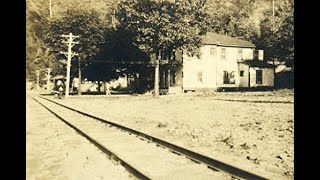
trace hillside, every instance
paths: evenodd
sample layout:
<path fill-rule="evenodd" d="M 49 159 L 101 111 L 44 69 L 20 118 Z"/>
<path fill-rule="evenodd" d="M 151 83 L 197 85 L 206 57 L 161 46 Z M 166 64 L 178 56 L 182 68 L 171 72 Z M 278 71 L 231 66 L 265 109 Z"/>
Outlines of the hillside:
<path fill-rule="evenodd" d="M 51 6 L 52 12 L 52 19 L 50 19 L 50 5 L 48 0 L 26 0 L 26 38 L 27 42 L 26 47 L 27 52 L 26 63 L 27 78 L 34 79 L 35 77 L 35 69 L 44 68 L 48 66 L 48 62 L 44 62 L 44 59 L 50 59 L 47 48 L 43 42 L 46 37 L 50 20 L 62 17 L 67 10 L 72 9 L 81 9 L 89 11 L 95 10 L 99 13 L 102 20 L 111 22 L 113 12 L 115 11 L 115 6 L 121 0 L 52 0 Z M 272 6 L 272 1 L 260 0 L 206 0 L 206 9 L 208 13 L 213 18 L 211 31 L 214 31 L 232 36 L 249 40 L 255 43 L 254 39 L 260 34 L 260 22 L 264 17 L 264 10 L 270 10 Z"/>

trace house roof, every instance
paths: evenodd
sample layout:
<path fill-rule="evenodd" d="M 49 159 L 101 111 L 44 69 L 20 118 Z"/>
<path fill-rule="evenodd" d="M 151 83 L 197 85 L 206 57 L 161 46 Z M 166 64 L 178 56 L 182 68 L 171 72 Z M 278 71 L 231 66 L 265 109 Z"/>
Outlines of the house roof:
<path fill-rule="evenodd" d="M 264 61 L 258 60 L 246 60 L 242 62 L 239 63 L 241 63 L 251 67 L 255 67 L 270 68 L 275 68 L 275 66 Z"/>
<path fill-rule="evenodd" d="M 216 34 L 218 33 L 207 32 L 207 33 L 203 38 L 203 42 L 206 44 L 213 44 L 223 46 L 229 46 L 242 47 L 246 47 L 255 48 L 255 45 L 252 43 L 251 42 L 239 39 L 224 35 Z"/>

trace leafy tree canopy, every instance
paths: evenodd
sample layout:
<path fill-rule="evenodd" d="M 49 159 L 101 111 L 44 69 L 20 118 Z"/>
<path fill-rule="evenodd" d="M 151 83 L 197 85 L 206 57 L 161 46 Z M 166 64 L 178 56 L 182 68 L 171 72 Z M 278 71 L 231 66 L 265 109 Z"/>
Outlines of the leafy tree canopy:
<path fill-rule="evenodd" d="M 35 70 L 44 69 L 50 67 L 53 69 L 52 74 L 58 74 L 63 72 L 65 65 L 60 63 L 59 61 L 52 61 L 56 59 L 55 54 L 49 53 L 51 47 L 44 43 L 47 38 L 50 26 L 49 22 L 57 20 L 61 18 L 65 17 L 65 14 L 68 10 L 79 9 L 82 11 L 89 11 L 89 12 L 93 10 L 97 11 L 99 18 L 103 21 L 109 24 L 112 19 L 112 15 L 114 8 L 116 4 L 119 0 L 85 0 L 87 1 L 79 0 L 52 0 L 51 6 L 52 12 L 52 18 L 50 18 L 50 5 L 48 0 L 26 0 L 26 50 L 27 54 L 26 59 L 26 74 L 27 78 L 31 79 L 35 79 Z"/>
<path fill-rule="evenodd" d="M 67 47 L 66 43 L 62 43 L 62 40 L 67 40 L 60 36 L 64 34 L 67 35 L 70 33 L 77 36 L 81 37 L 74 40 L 79 42 L 80 44 L 76 45 L 72 48 L 74 52 L 80 53 L 78 57 L 82 60 L 89 60 L 100 52 L 101 49 L 103 49 L 105 42 L 105 35 L 109 30 L 108 24 L 105 24 L 99 17 L 98 13 L 94 10 L 90 11 L 76 10 L 68 10 L 62 18 L 54 20 L 50 22 L 50 30 L 46 41 L 48 45 L 52 48 L 52 52 L 56 53 L 57 55 L 60 54 L 60 51 L 66 51 Z"/>
<path fill-rule="evenodd" d="M 80 60 L 83 67 L 86 68 L 93 63 L 87 63 L 93 60 L 95 60 L 100 53 L 104 50 L 106 41 L 106 35 L 110 30 L 110 26 L 101 20 L 98 13 L 94 10 L 89 11 L 85 10 L 77 9 L 66 11 L 64 16 L 60 18 L 51 21 L 48 35 L 46 41 L 45 41 L 50 48 L 51 46 L 51 51 L 55 56 L 59 60 L 65 60 L 61 62 L 65 62 L 66 56 L 60 53 L 61 51 L 66 52 L 68 48 L 67 44 L 61 42 L 68 39 L 62 38 L 61 35 L 66 34 L 72 33 L 72 35 L 81 36 L 73 41 L 77 41 L 80 43 L 75 45 L 72 49 L 72 51 L 79 54 L 72 59 L 72 63 L 73 67 L 77 67 L 76 61 Z M 73 74 L 76 74 L 77 70 L 76 68 L 72 68 Z"/>
<path fill-rule="evenodd" d="M 35 77 L 35 70 L 50 67 L 54 69 L 53 74 L 65 71 L 65 64 L 56 60 L 66 59 L 59 51 L 67 51 L 67 46 L 61 42 L 60 34 L 67 34 L 71 32 L 82 37 L 75 40 L 82 44 L 73 47 L 73 51 L 80 54 L 79 58 L 83 63 L 82 67 L 87 68 L 83 72 L 85 76 L 93 73 L 101 75 L 91 77 L 107 78 L 99 69 L 107 68 L 107 71 L 119 70 L 129 72 L 142 72 L 144 68 L 140 65 L 133 65 L 123 62 L 150 61 L 148 56 L 161 50 L 171 51 L 172 49 L 185 48 L 193 55 L 198 53 L 197 49 L 201 44 L 200 36 L 208 30 L 251 41 L 260 48 L 265 50 L 265 60 L 273 59 L 281 61 L 290 67 L 294 67 L 294 37 L 293 0 L 275 1 L 275 21 L 273 29 L 272 8 L 272 2 L 261 0 L 154 0 L 60 0 L 52 1 L 53 18 L 49 19 L 49 4 L 47 0 L 27 0 L 26 23 L 26 48 L 27 52 L 26 63 L 27 77 L 31 79 Z M 72 60 L 72 70 L 76 73 L 78 56 Z M 118 22 L 115 31 L 111 27 L 114 13 Z M 96 63 L 92 61 L 107 61 L 120 63 Z"/>
<path fill-rule="evenodd" d="M 204 10 L 204 1 L 200 0 L 193 1 L 189 0 L 176 0 L 176 2 L 155 0 L 122 0 L 118 5 L 118 9 L 116 13 L 116 17 L 119 22 L 117 29 L 124 29 L 130 33 L 134 43 L 136 45 L 143 51 L 149 54 L 156 53 L 160 50 L 167 51 L 174 49 L 183 48 L 188 50 L 188 52 L 194 53 L 200 45 L 201 41 L 200 35 L 206 32 L 205 23 L 208 17 Z"/>
<path fill-rule="evenodd" d="M 208 0 L 206 3 L 206 9 L 209 14 L 211 18 L 210 23 L 210 30 L 223 34 L 242 39 L 253 41 L 257 38 L 259 31 L 257 23 L 257 17 L 255 16 L 256 12 L 256 8 L 257 2 L 254 0 Z"/>
<path fill-rule="evenodd" d="M 265 51 L 266 59 L 271 60 L 277 60 L 284 63 L 287 67 L 294 67 L 294 15 L 293 17 L 294 9 L 294 0 L 284 0 L 286 1 L 281 1 L 276 4 L 274 23 L 272 16 L 272 10 L 265 11 L 265 18 L 261 22 L 261 37 L 259 46 L 261 46 Z"/>

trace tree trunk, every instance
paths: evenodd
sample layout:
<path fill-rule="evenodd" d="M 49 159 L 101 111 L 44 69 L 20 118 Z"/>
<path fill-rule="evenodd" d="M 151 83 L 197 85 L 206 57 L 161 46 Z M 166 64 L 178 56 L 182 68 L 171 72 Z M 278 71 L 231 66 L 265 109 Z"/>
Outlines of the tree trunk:
<path fill-rule="evenodd" d="M 155 69 L 154 84 L 154 97 L 158 97 L 159 95 L 159 58 L 156 58 L 155 63 Z"/>
<path fill-rule="evenodd" d="M 78 59 L 78 95 L 81 96 L 81 80 L 82 82 L 81 77 L 81 65 L 80 67 L 81 63 L 80 65 L 80 59 Z"/>
<path fill-rule="evenodd" d="M 170 70 L 171 69 L 167 70 L 166 74 L 167 72 L 167 82 L 166 86 L 168 89 L 169 92 L 170 84 L 170 77 L 171 79 L 170 74 L 171 76 L 170 72 L 171 74 Z"/>
<path fill-rule="evenodd" d="M 98 93 L 102 92 L 101 91 L 101 83 L 99 79 L 98 81 Z"/>
<path fill-rule="evenodd" d="M 105 93 L 107 90 L 106 84 L 106 80 L 103 80 L 105 81 L 101 81 L 103 82 L 103 86 L 104 88 L 103 87 Z"/>

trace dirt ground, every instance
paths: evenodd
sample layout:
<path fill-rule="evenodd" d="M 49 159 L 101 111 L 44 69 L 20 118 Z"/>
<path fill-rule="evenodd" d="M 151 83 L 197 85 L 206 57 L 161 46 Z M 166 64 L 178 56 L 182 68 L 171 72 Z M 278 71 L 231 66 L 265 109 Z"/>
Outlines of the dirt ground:
<path fill-rule="evenodd" d="M 46 110 L 27 97 L 26 112 L 26 180 L 47 180 L 51 179 L 66 180 L 110 179 L 132 179 L 127 171 L 121 166 L 115 164 L 107 159 L 106 155 L 105 155 L 80 135 L 60 121 Z"/>
<path fill-rule="evenodd" d="M 67 99 L 59 99 L 51 97 L 62 103 L 109 120 L 144 132 L 150 135 L 155 136 L 219 160 L 271 179 L 293 179 L 294 173 L 294 90 L 278 90 L 267 92 L 224 92 L 203 94 L 193 93 L 188 93 L 181 95 L 171 95 L 161 96 L 156 99 L 149 95 L 127 96 L 114 95 L 110 96 L 93 96 L 71 97 Z"/>

